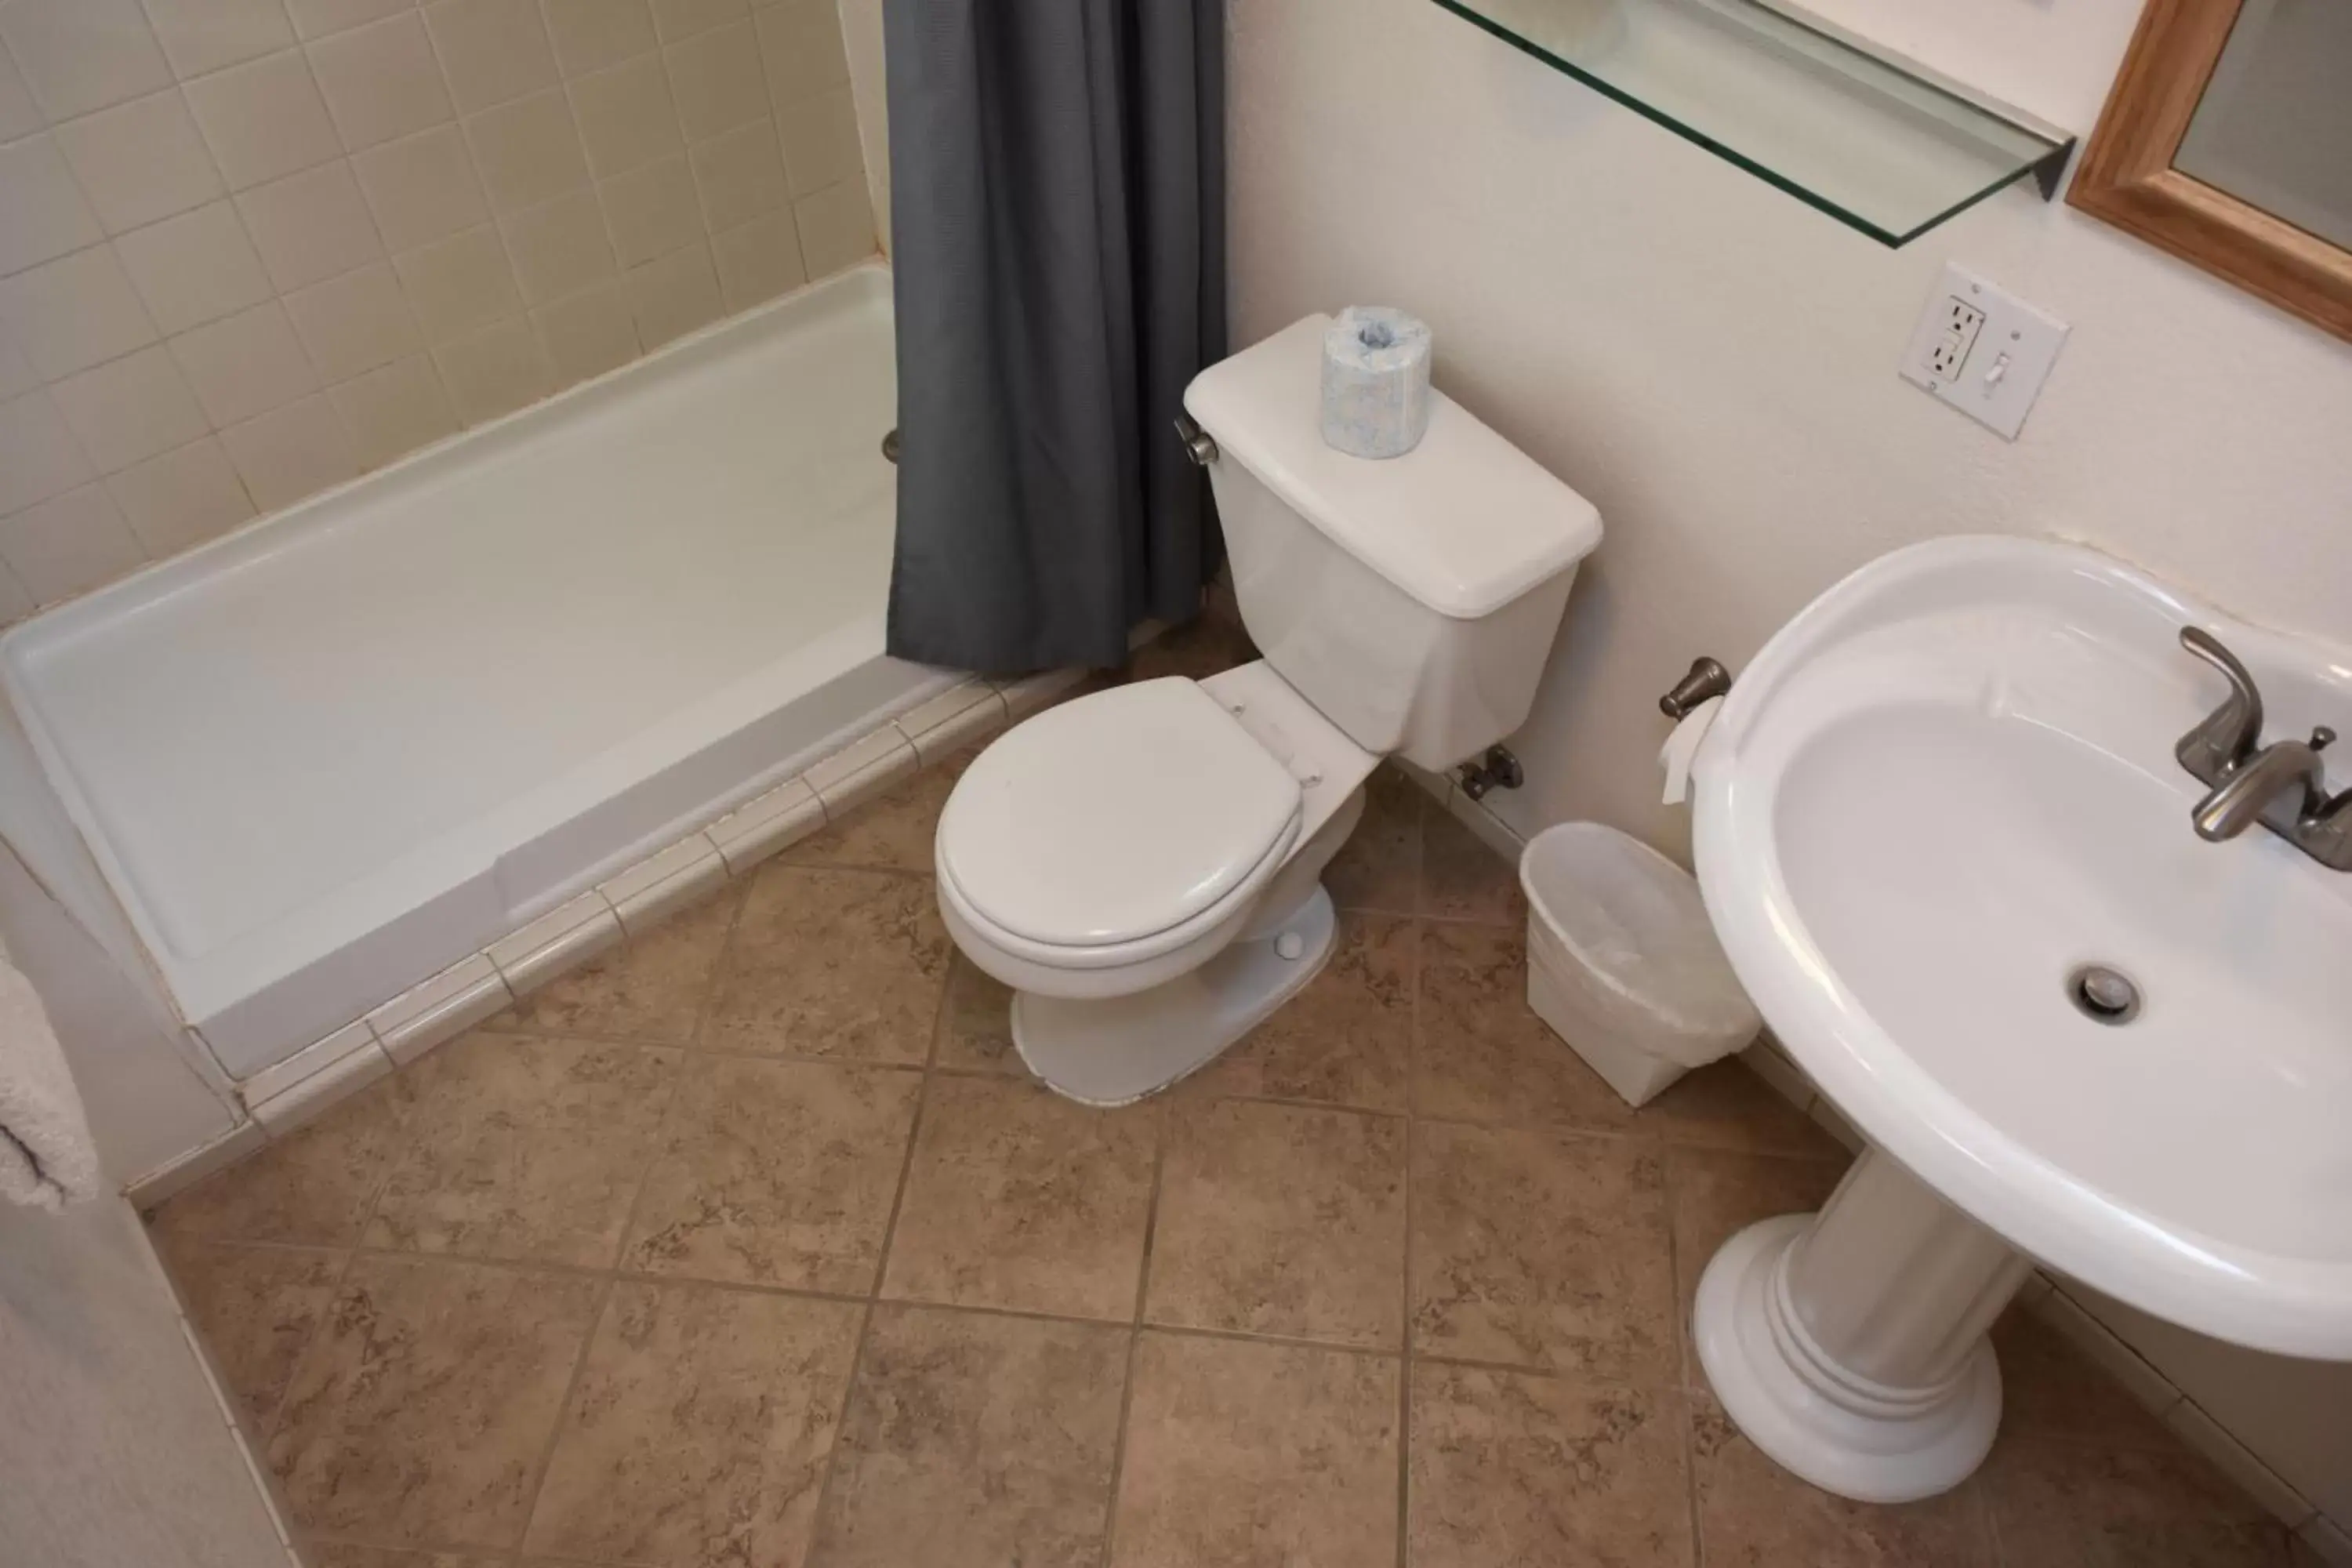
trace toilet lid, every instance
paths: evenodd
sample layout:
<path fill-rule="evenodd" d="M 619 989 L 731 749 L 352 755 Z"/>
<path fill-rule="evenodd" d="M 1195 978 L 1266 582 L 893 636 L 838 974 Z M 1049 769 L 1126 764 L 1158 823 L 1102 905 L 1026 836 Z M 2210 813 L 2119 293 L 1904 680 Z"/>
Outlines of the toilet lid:
<path fill-rule="evenodd" d="M 1209 909 L 1244 882 L 1288 831 L 1300 810 L 1302 790 L 1291 774 L 1195 681 L 1171 678 L 1128 685 L 1073 700 L 1025 721 L 985 749 L 960 779 L 940 816 L 937 843 L 938 864 L 971 908 L 1014 935 L 1054 945 L 1088 948 L 1138 941 L 1168 930 Z"/>

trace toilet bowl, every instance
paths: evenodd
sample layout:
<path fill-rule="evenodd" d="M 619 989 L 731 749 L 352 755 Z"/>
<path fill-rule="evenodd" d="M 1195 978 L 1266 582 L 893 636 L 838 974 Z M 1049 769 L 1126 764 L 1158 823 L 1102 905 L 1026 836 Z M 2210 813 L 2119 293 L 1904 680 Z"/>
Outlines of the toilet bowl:
<path fill-rule="evenodd" d="M 1579 563 L 1600 541 L 1600 521 L 1591 504 L 1438 393 L 1423 445 L 1399 459 L 1354 459 L 1321 445 L 1317 395 L 1325 317 L 1314 316 L 1201 374 L 1185 404 L 1218 449 L 1209 463 L 1244 624 L 1266 657 L 1199 681 L 1170 677 L 1076 698 L 1016 725 L 972 761 L 942 808 L 934 846 L 939 904 L 950 934 L 972 963 L 1013 988 L 1012 1035 L 1024 1064 L 1053 1089 L 1092 1105 L 1120 1105 L 1164 1089 L 1203 1066 L 1310 983 L 1330 957 L 1338 923 L 1320 876 L 1362 816 L 1364 779 L 1385 755 L 1439 770 L 1481 752 L 1524 722 Z"/>

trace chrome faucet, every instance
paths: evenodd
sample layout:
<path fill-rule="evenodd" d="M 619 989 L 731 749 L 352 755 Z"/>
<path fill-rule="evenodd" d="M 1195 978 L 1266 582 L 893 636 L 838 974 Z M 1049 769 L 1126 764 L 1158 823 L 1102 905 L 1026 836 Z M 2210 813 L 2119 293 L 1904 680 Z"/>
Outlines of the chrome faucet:
<path fill-rule="evenodd" d="M 2309 740 L 2261 744 L 2263 702 L 2250 673 L 2225 646 L 2200 628 L 2189 626 L 2180 632 L 2182 646 L 2222 672 L 2231 690 L 2221 705 L 2180 740 L 2176 757 L 2189 773 L 2212 788 L 2191 812 L 2196 832 L 2209 843 L 2233 839 L 2259 822 L 2331 869 L 2352 870 L 2352 789 L 2329 796 L 2321 752 L 2337 738 L 2332 729 L 2315 728 Z"/>

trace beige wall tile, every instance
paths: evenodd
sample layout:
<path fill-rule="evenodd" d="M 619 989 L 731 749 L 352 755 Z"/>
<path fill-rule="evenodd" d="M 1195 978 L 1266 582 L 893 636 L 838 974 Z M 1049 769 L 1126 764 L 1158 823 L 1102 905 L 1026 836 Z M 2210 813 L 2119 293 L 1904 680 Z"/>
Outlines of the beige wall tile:
<path fill-rule="evenodd" d="M 13 512 L 58 496 L 90 479 L 93 471 L 47 390 L 33 391 L 0 405 L 0 514 Z"/>
<path fill-rule="evenodd" d="M 768 116 L 769 102 L 755 29 L 748 20 L 706 32 L 665 50 L 682 132 L 690 142 L 702 140 Z"/>
<path fill-rule="evenodd" d="M 236 209 L 226 201 L 216 202 L 119 237 L 114 245 L 121 261 L 161 331 L 175 333 L 268 300 L 273 289 Z"/>
<path fill-rule="evenodd" d="M 790 211 L 776 211 L 715 236 L 710 242 L 727 310 L 739 311 L 799 287 L 807 280 L 796 228 Z"/>
<path fill-rule="evenodd" d="M 487 330 L 437 348 L 435 357 L 462 419 L 469 426 L 485 423 L 546 395 L 552 389 L 553 378 L 547 356 L 527 321 L 519 318 L 503 321 Z"/>
<path fill-rule="evenodd" d="M 458 112 L 467 114 L 555 84 L 560 78 L 537 0 L 436 0 L 425 7 L 425 20 Z"/>
<path fill-rule="evenodd" d="M 593 192 L 577 191 L 514 215 L 505 225 L 505 235 L 522 298 L 532 304 L 547 303 L 617 276 L 618 269 L 607 233 L 603 209 Z"/>
<path fill-rule="evenodd" d="M 457 431 L 458 425 L 452 403 L 431 360 L 420 354 L 386 364 L 331 389 L 330 395 L 352 437 L 357 459 L 362 469 L 373 469 Z"/>
<path fill-rule="evenodd" d="M 664 44 L 672 43 L 749 16 L 751 11 L 746 0 L 653 0 L 653 12 L 656 31 Z"/>
<path fill-rule="evenodd" d="M 283 292 L 327 279 L 381 258 L 385 253 L 348 161 L 337 160 L 241 194 L 236 199 L 238 210 L 276 287 Z"/>
<path fill-rule="evenodd" d="M 423 342 L 396 275 L 389 262 L 378 262 L 284 297 L 286 310 L 312 363 L 328 382 L 343 381 L 422 350 Z"/>
<path fill-rule="evenodd" d="M 166 350 L 158 343 L 58 382 L 51 390 L 60 412 L 100 473 L 111 473 L 204 436 L 209 428 L 204 414 Z"/>
<path fill-rule="evenodd" d="M 46 119 L 16 66 L 4 48 L 0 48 L 0 143 L 15 141 L 41 129 Z"/>
<path fill-rule="evenodd" d="M 230 188 L 241 190 L 321 163 L 341 154 L 341 147 L 302 51 L 288 50 L 190 82 L 184 89 L 194 117 Z"/>
<path fill-rule="evenodd" d="M 573 82 L 571 91 L 591 172 L 602 179 L 683 151 L 683 142 L 665 67 L 659 55 L 647 55 Z"/>
<path fill-rule="evenodd" d="M 724 311 L 708 245 L 699 243 L 628 271 L 627 278 L 641 342 L 649 350 L 716 321 Z"/>
<path fill-rule="evenodd" d="M 404 12 L 377 22 L 329 37 L 306 47 L 313 72 L 345 148 L 353 151 L 419 131 L 454 117 L 448 93 L 420 15 Z"/>
<path fill-rule="evenodd" d="M 172 353 L 215 427 L 225 427 L 288 404 L 317 389 L 318 378 L 293 331 L 283 305 L 274 300 L 252 309 L 195 329 L 172 339 Z"/>
<path fill-rule="evenodd" d="M 705 232 L 692 179 L 683 158 L 672 158 L 639 168 L 604 183 L 597 188 L 607 216 L 615 254 L 624 268 L 652 260 L 700 239 Z"/>
<path fill-rule="evenodd" d="M 812 279 L 828 276 L 877 252 L 870 199 L 862 178 L 846 180 L 796 202 L 794 211 L 804 260 Z"/>
<path fill-rule="evenodd" d="M 404 290 L 429 342 L 443 343 L 505 317 L 520 314 L 521 304 L 506 254 L 496 230 L 484 226 L 394 258 Z"/>
<path fill-rule="evenodd" d="M 0 8 L 0 33 L 37 102 L 52 121 L 87 113 L 169 86 L 172 73 L 136 0 L 14 0 Z"/>
<path fill-rule="evenodd" d="M 0 560 L 0 626 L 10 625 L 31 614 L 37 606 L 30 593 L 22 586 L 7 568 L 4 560 Z"/>
<path fill-rule="evenodd" d="M 107 479 L 107 488 L 149 557 L 159 559 L 216 537 L 255 515 L 252 504 L 225 449 L 216 438 L 209 436 L 149 459 Z"/>
<path fill-rule="evenodd" d="M 354 172 L 384 245 L 394 251 L 407 250 L 484 223 L 490 216 L 464 137 L 457 124 L 444 124 L 414 135 L 381 144 L 353 156 Z"/>
<path fill-rule="evenodd" d="M 145 7 L 163 51 L 177 76 L 185 79 L 254 58 L 293 44 L 294 33 L 280 0 L 145 0 Z"/>
<path fill-rule="evenodd" d="M 299 37 L 307 40 L 362 25 L 415 7 L 418 0 L 285 0 L 288 10 Z"/>
<path fill-rule="evenodd" d="M 38 604 L 51 603 L 85 591 L 134 570 L 145 558 L 110 497 L 100 485 L 90 484 L 0 521 L 0 559 Z"/>
<path fill-rule="evenodd" d="M 179 90 L 173 89 L 58 126 L 54 136 L 100 221 L 110 233 L 120 233 L 199 205 L 224 194 L 221 178 Z"/>
<path fill-rule="evenodd" d="M 567 386 L 613 370 L 638 357 L 639 345 L 629 291 L 624 283 L 614 278 L 532 312 L 558 385 Z"/>
<path fill-rule="evenodd" d="M 790 205 L 790 193 L 772 121 L 762 119 L 694 146 L 690 154 L 695 179 L 708 223 L 714 232 L 739 226 L 760 215 Z"/>
<path fill-rule="evenodd" d="M 265 512 L 278 510 L 317 491 L 352 477 L 359 470 L 348 434 L 326 396 L 315 395 L 222 431 L 222 437 L 256 505 Z"/>
<path fill-rule="evenodd" d="M 784 108 L 849 79 L 838 14 L 833 0 L 785 0 L 758 12 L 755 18 L 771 98 L 777 108 Z"/>
<path fill-rule="evenodd" d="M 501 213 L 513 212 L 589 184 L 586 162 L 567 96 L 560 90 L 548 90 L 502 105 L 467 120 L 465 128 L 493 208 Z"/>
<path fill-rule="evenodd" d="M 0 274 L 12 273 L 96 243 L 104 234 L 53 139 L 37 134 L 0 148 Z"/>
<path fill-rule="evenodd" d="M 572 79 L 655 50 L 658 39 L 646 0 L 542 0 L 553 47 L 563 76 Z"/>
<path fill-rule="evenodd" d="M 0 281 L 0 319 L 34 367 L 47 378 L 56 379 L 154 342 L 157 335 L 112 247 L 101 245 L 51 261 Z"/>
<path fill-rule="evenodd" d="M 778 132 L 793 192 L 797 196 L 807 195 L 833 184 L 862 176 L 863 167 L 854 100 L 848 87 L 828 89 L 779 112 Z"/>
<path fill-rule="evenodd" d="M 0 323 L 0 401 L 11 400 L 39 386 L 42 381 L 5 328 L 4 323 Z"/>

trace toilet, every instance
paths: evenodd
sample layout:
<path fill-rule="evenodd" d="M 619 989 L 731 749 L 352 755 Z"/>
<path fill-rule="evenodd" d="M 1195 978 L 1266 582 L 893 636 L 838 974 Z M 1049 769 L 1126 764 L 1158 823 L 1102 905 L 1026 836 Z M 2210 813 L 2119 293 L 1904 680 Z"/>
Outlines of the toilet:
<path fill-rule="evenodd" d="M 1122 1105 L 1167 1088 L 1206 1064 L 1309 984 L 1331 955 L 1337 921 L 1320 875 L 1362 816 L 1365 778 L 1386 755 L 1439 772 L 1480 754 L 1525 721 L 1579 564 L 1601 541 L 1593 506 L 1443 395 L 1433 392 L 1426 437 L 1405 457 L 1369 461 L 1325 447 L 1318 416 L 1325 315 L 1314 315 L 1202 373 L 1186 391 L 1185 408 L 1214 445 L 1208 461 L 1243 620 L 1264 658 L 1198 681 L 1169 677 L 1074 699 L 1013 727 L 971 763 L 941 812 L 934 842 L 939 904 L 949 932 L 971 962 L 1013 988 L 1012 1037 L 1029 1070 L 1059 1093 L 1093 1106 Z"/>

